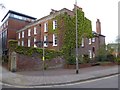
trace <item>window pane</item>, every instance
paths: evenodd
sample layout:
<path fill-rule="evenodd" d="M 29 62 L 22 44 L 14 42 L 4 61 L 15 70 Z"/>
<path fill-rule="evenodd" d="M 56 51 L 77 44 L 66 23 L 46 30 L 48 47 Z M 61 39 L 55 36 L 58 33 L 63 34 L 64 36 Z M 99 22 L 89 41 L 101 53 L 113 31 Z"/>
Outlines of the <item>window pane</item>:
<path fill-rule="evenodd" d="M 22 41 L 22 46 L 24 46 L 24 41 Z"/>
<path fill-rule="evenodd" d="M 35 43 L 37 41 L 35 37 L 34 39 L 34 47 L 37 47 Z"/>
<path fill-rule="evenodd" d="M 35 26 L 34 29 L 34 34 L 37 34 L 37 31 Z"/>
<path fill-rule="evenodd" d="M 20 46 L 20 41 L 18 41 L 18 46 Z"/>
<path fill-rule="evenodd" d="M 84 38 L 82 38 L 82 42 L 81 46 L 84 47 Z"/>
<path fill-rule="evenodd" d="M 92 38 L 92 42 L 95 42 L 95 38 L 96 37 Z"/>
<path fill-rule="evenodd" d="M 30 47 L 30 39 L 28 39 L 28 47 Z"/>
<path fill-rule="evenodd" d="M 89 57 L 91 60 L 92 56 L 92 52 L 93 51 L 89 50 Z"/>
<path fill-rule="evenodd" d="M 24 38 L 24 31 L 22 31 L 22 38 Z"/>
<path fill-rule="evenodd" d="M 44 37 L 44 47 L 47 47 L 48 45 L 47 40 L 48 42 L 48 36 L 46 34 Z"/>
<path fill-rule="evenodd" d="M 53 46 L 57 46 L 57 35 L 53 34 Z"/>
<path fill-rule="evenodd" d="M 91 38 L 89 38 L 89 44 L 91 44 Z"/>
<path fill-rule="evenodd" d="M 57 20 L 53 20 L 53 30 L 57 28 Z"/>
<path fill-rule="evenodd" d="M 48 23 L 44 23 L 44 32 L 48 32 Z"/>
<path fill-rule="evenodd" d="M 32 35 L 31 34 L 31 29 L 28 29 L 28 36 Z"/>

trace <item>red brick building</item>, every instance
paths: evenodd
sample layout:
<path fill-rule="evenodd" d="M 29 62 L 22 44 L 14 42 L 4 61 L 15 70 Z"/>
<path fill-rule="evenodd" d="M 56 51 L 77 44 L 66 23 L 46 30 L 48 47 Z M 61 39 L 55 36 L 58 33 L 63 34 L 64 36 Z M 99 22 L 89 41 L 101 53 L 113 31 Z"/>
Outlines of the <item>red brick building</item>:
<path fill-rule="evenodd" d="M 12 17 L 12 19 L 10 16 L 6 23 L 7 27 L 10 27 L 6 30 L 7 29 L 2 29 L 3 33 L 4 31 L 5 33 L 6 38 L 3 37 L 3 42 L 4 40 L 3 47 L 4 45 L 3 50 L 6 48 L 7 48 L 7 43 L 9 39 L 17 39 L 18 41 L 18 45 L 24 46 L 27 47 L 42 47 L 42 45 L 35 44 L 35 42 L 40 41 L 50 41 L 53 43 L 44 43 L 44 47 L 47 48 L 52 49 L 59 50 L 61 49 L 63 44 L 63 40 L 62 33 L 64 31 L 60 31 L 58 35 L 57 35 L 54 33 L 49 33 L 49 29 L 48 28 L 50 25 L 47 23 L 52 20 L 52 24 L 51 25 L 53 30 L 56 30 L 58 23 L 55 17 L 61 14 L 67 13 L 68 15 L 73 16 L 75 15 L 75 11 L 74 13 L 75 8 L 75 6 L 73 10 L 74 11 L 64 8 L 58 11 L 52 9 L 52 10 L 49 15 L 46 16 L 42 18 L 35 21 L 36 18 L 31 17 L 23 14 L 17 13 L 13 11 L 9 11 L 5 17 L 4 17 L 2 21 L 6 18 L 9 13 L 17 14 L 21 16 L 23 16 L 27 18 L 26 20 L 17 19 Z M 92 33 L 96 36 L 93 38 L 84 38 L 82 39 L 82 43 L 79 49 L 79 53 L 80 55 L 84 55 L 87 54 L 91 58 L 95 57 L 97 54 L 98 49 L 99 51 L 100 46 L 105 45 L 105 36 L 101 34 L 101 24 L 99 20 L 100 19 L 97 19 L 96 24 L 96 32 L 94 32 Z M 82 10 L 83 9 L 77 6 L 78 9 Z M 4 25 L 3 23 L 2 28 Z M 26 21 L 27 19 L 27 23 Z"/>
<path fill-rule="evenodd" d="M 44 47 L 47 48 L 51 49 L 60 50 L 62 47 L 63 41 L 62 32 L 64 31 L 59 32 L 59 35 L 57 35 L 53 33 L 52 34 L 48 32 L 50 31 L 48 29 L 49 25 L 48 23 L 51 19 L 52 21 L 52 23 L 53 31 L 56 27 L 57 29 L 57 24 L 58 24 L 57 20 L 53 19 L 58 15 L 61 14 L 66 13 L 71 16 L 72 16 L 76 13 L 74 13 L 74 8 L 73 11 L 69 10 L 65 8 L 62 9 L 58 11 L 54 10 L 53 9 L 50 13 L 50 15 L 44 17 L 31 24 L 26 26 L 18 31 L 17 32 L 16 36 L 17 34 L 18 45 L 26 46 L 27 47 L 31 47 L 31 46 L 35 47 L 39 47 L 39 45 L 36 46 L 35 42 L 38 41 L 50 41 L 54 42 L 49 44 L 45 43 L 44 42 Z M 105 36 L 101 34 L 101 24 L 99 20 L 100 19 L 97 19 L 96 24 L 96 32 L 93 32 L 93 33 L 95 37 L 93 38 L 83 38 L 82 40 L 82 44 L 80 48 L 79 49 L 79 54 L 84 55 L 88 54 L 90 58 L 92 58 L 96 56 L 99 48 L 101 47 L 99 46 L 105 45 Z M 81 11 L 82 9 L 78 7 Z"/>
<path fill-rule="evenodd" d="M 0 31 L 1 33 L 0 34 L 1 38 L 0 36 L 0 40 L 2 43 L 2 50 L 3 52 L 1 53 L 5 54 L 5 53 L 8 49 L 8 42 L 11 38 L 12 39 L 16 40 L 16 31 L 22 28 L 32 22 L 36 20 L 36 18 L 23 14 L 10 10 L 8 12 L 2 20 L 1 22 L 3 22 L 3 23 L 0 28 L 1 28 Z"/>
<path fill-rule="evenodd" d="M 16 32 L 18 33 L 15 35 L 17 35 L 18 45 L 32 47 L 30 46 L 37 47 L 35 43 L 37 41 L 50 41 L 54 42 L 50 44 L 44 43 L 44 47 L 46 48 L 59 50 L 61 47 L 61 43 L 58 42 L 58 38 L 61 38 L 59 37 L 55 34 L 53 33 L 54 34 L 49 34 L 48 27 L 49 26 L 48 23 L 50 20 L 54 19 L 53 21 L 52 22 L 52 26 L 54 31 L 57 27 L 57 20 L 55 20 L 54 18 L 58 15 L 67 12 L 67 14 L 72 15 L 74 15 L 73 11 L 71 11 L 65 8 L 64 8 L 59 11 L 53 10 L 49 13 L 51 14 L 40 19 L 35 22 L 28 25 Z M 38 46 L 39 48 L 39 45 Z"/>
<path fill-rule="evenodd" d="M 97 56 L 98 52 L 98 51 L 101 47 L 105 45 L 105 36 L 101 34 L 101 24 L 99 20 L 100 19 L 97 19 L 96 24 L 96 32 L 94 31 L 91 33 L 95 36 L 92 38 L 83 38 L 82 40 L 82 44 L 80 50 L 79 48 L 79 53 L 82 55 L 89 55 L 89 59 L 90 57 L 91 59 Z"/>

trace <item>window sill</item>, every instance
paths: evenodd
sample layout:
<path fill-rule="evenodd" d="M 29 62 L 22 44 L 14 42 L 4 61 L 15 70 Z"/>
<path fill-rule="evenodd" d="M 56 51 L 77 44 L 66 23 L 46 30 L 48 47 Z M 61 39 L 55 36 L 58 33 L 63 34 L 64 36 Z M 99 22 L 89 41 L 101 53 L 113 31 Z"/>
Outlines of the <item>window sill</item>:
<path fill-rule="evenodd" d="M 43 47 L 47 47 L 49 46 L 45 46 Z"/>
<path fill-rule="evenodd" d="M 53 45 L 54 47 L 58 45 Z"/>

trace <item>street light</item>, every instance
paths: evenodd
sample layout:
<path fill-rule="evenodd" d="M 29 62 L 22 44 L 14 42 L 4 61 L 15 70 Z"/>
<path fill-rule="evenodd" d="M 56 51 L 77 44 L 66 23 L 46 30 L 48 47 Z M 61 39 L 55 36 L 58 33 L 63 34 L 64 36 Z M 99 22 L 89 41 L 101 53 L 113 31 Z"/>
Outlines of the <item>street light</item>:
<path fill-rule="evenodd" d="M 75 2 L 76 15 L 76 74 L 80 73 L 79 72 L 78 63 L 78 31 L 77 28 L 78 30 L 77 25 L 77 21 L 78 23 L 77 18 L 77 0 Z"/>

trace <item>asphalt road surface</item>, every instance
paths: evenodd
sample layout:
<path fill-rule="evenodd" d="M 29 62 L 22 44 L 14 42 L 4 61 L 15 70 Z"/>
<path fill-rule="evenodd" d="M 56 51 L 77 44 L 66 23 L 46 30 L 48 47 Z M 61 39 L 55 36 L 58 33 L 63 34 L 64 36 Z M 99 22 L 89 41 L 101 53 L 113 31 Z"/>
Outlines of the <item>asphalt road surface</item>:
<path fill-rule="evenodd" d="M 119 78 L 120 80 L 120 76 L 118 79 L 118 76 L 119 75 L 113 75 L 115 76 L 111 76 L 97 79 L 88 81 L 75 83 L 71 84 L 58 86 L 54 86 L 54 88 L 116 88 L 120 87 L 120 83 L 118 86 L 118 80 Z"/>

